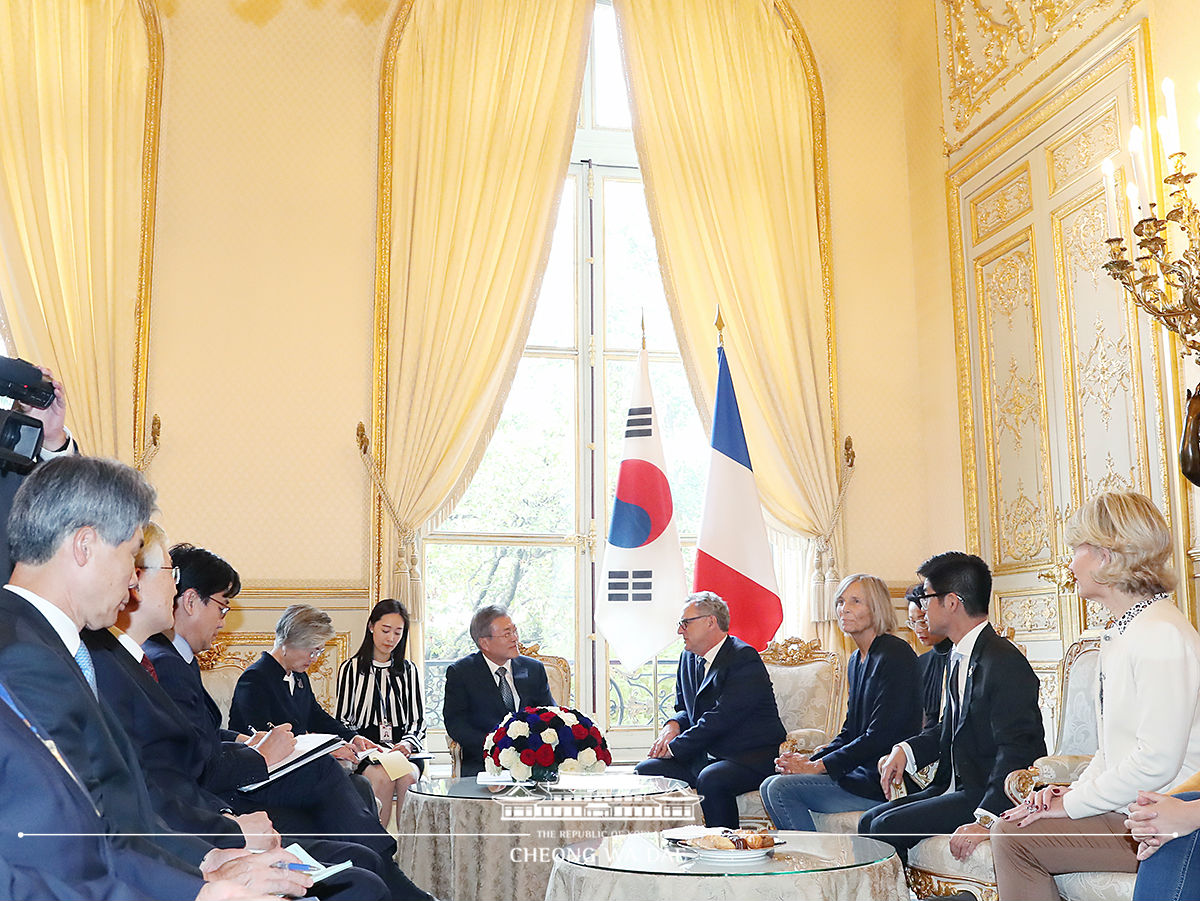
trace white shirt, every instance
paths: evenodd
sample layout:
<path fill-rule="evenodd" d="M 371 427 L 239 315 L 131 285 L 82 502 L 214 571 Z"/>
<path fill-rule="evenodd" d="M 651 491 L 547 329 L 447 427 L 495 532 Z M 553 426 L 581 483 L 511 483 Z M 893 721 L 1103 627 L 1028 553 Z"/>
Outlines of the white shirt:
<path fill-rule="evenodd" d="M 962 662 L 959 667 L 955 689 L 955 698 L 961 705 L 964 695 L 971 657 L 976 642 L 984 627 L 989 624 L 986 619 L 974 627 L 952 646 L 951 654 L 957 653 L 961 655 Z"/>
<path fill-rule="evenodd" d="M 1064 797 L 1064 809 L 1072 819 L 1113 811 L 1126 811 L 1140 789 L 1168 793 L 1176 785 L 1200 769 L 1200 636 L 1174 604 L 1163 598 L 1145 609 L 1130 622 L 1122 635 L 1115 626 L 1104 631 L 1100 645 L 1103 704 L 1096 698 L 1099 747 L 1091 762 Z"/>
<path fill-rule="evenodd" d="M 513 680 L 512 665 L 512 660 L 508 661 L 502 664 L 497 664 L 485 655 L 482 655 L 490 670 L 493 681 L 499 686 L 499 678 L 497 674 L 498 669 L 502 666 L 506 667 L 505 679 L 508 683 L 513 693 L 514 704 L 515 710 L 521 710 L 522 706 L 520 702 L 520 697 Z"/>
<path fill-rule="evenodd" d="M 175 648 L 183 658 L 186 663 L 190 665 L 195 655 L 186 639 L 177 632 L 173 635 L 172 643 Z"/>
<path fill-rule="evenodd" d="M 726 635 L 715 645 L 700 657 L 704 662 L 704 676 L 706 677 L 717 655 L 727 640 L 728 636 Z"/>
<path fill-rule="evenodd" d="M 81 643 L 79 629 L 71 619 L 59 608 L 30 590 L 8 583 L 5 587 L 31 604 L 50 624 L 63 642 L 71 656 L 75 656 Z"/>
<path fill-rule="evenodd" d="M 123 648 L 129 652 L 134 659 L 140 664 L 142 660 L 146 656 L 144 649 L 140 646 L 129 636 L 118 628 L 114 626 L 109 629 L 110 633 L 114 635 Z"/>

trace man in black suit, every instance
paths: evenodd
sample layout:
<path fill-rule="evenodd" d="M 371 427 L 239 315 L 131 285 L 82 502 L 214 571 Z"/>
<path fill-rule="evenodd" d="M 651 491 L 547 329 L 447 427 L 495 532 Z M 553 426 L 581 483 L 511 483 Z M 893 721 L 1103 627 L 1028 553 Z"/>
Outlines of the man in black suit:
<path fill-rule="evenodd" d="M 428 899 L 428 895 L 410 882 L 393 860 L 397 846 L 339 764 L 327 754 L 253 792 L 245 793 L 217 779 L 215 766 L 230 754 L 229 744 L 248 737 L 219 727 L 221 713 L 203 685 L 195 654 L 207 649 L 217 634 L 230 603 L 240 589 L 240 577 L 230 564 L 211 551 L 186 544 L 173 546 L 168 563 L 179 569 L 179 582 L 175 585 L 173 634 L 155 633 L 142 646 L 155 669 L 158 685 L 209 750 L 208 765 L 203 766 L 199 780 L 202 787 L 220 796 L 237 815 L 266 810 L 275 828 L 291 835 L 317 834 L 358 844 L 375 856 L 369 861 L 356 854 L 350 859 L 380 875 L 395 898 Z"/>
<path fill-rule="evenodd" d="M 470 626 L 470 633 L 479 650 L 452 663 L 446 670 L 443 717 L 448 736 L 461 746 L 462 757 L 461 776 L 473 777 L 483 770 L 483 746 L 487 735 L 491 734 L 509 713 L 527 707 L 554 706 L 544 666 L 538 661 L 519 654 L 518 631 L 504 606 L 489 605 L 481 608 L 474 614 Z"/>
<path fill-rule="evenodd" d="M 908 850 L 927 836 L 955 832 L 950 851 L 963 860 L 987 834 L 991 821 L 1011 806 L 1002 787 L 1008 773 L 1030 766 L 1036 758 L 1046 753 L 1042 719 L 1038 704 L 1039 680 L 1021 651 L 994 631 L 987 620 L 992 580 L 987 564 L 979 557 L 959 552 L 947 552 L 928 559 L 917 572 L 924 580 L 924 593 L 914 597 L 925 610 L 929 632 L 947 635 L 953 642 L 943 720 L 897 746 L 879 765 L 884 793 L 890 796 L 906 770 L 913 772 L 937 760 L 937 773 L 929 788 L 880 805 L 862 814 L 859 832 L 890 843 L 905 857 Z"/>
<path fill-rule="evenodd" d="M 287 870 L 275 870 L 276 882 L 251 890 L 234 881 L 241 874 L 228 867 L 225 881 L 205 882 L 201 877 L 139 852 L 123 835 L 111 833 L 74 771 L 50 746 L 43 731 L 24 713 L 6 687 L 0 682 L 0 781 L 0 814 L 6 827 L 0 830 L 0 897 L 14 901 L 122 901 L 134 897 L 169 900 L 195 897 L 199 901 L 269 901 L 268 890 L 298 895 L 305 885 Z M 286 858 L 278 851 L 267 854 L 268 863 Z"/>
<path fill-rule="evenodd" d="M 155 492 L 134 469 L 112 461 L 69 455 L 40 465 L 27 477 L 15 497 L 7 529 L 15 566 L 9 585 L 0 592 L 0 677 L 22 712 L 52 741 L 89 796 L 108 833 L 119 833 L 126 846 L 190 878 L 221 879 L 230 864 L 240 869 L 246 884 L 266 893 L 277 889 L 279 873 L 264 854 L 253 860 L 245 851 L 220 850 L 198 837 L 170 831 L 154 812 L 134 750 L 115 716 L 97 699 L 91 658 L 80 640 L 79 629 L 111 626 L 134 581 L 134 557 L 142 542 L 142 527 L 154 506 Z M 309 884 L 306 876 L 298 886 L 301 890 Z"/>
<path fill-rule="evenodd" d="M 738 827 L 737 795 L 758 789 L 763 780 L 774 772 L 774 762 L 786 733 L 779 716 L 771 681 L 756 649 L 728 633 L 730 617 L 727 603 L 715 593 L 705 591 L 689 595 L 677 628 L 685 643 L 677 671 L 676 715 L 667 721 L 650 750 L 650 757 L 636 766 L 638 774 L 659 775 L 683 780 L 699 791 L 706 826 Z"/>

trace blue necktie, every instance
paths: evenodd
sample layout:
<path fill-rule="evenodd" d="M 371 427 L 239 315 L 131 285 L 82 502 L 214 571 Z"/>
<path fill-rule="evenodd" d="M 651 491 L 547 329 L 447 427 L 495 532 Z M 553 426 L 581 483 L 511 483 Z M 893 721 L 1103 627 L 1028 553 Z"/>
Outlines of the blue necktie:
<path fill-rule="evenodd" d="M 81 641 L 74 657 L 90 687 L 94 695 L 98 697 L 94 665 L 90 654 L 85 644 Z"/>

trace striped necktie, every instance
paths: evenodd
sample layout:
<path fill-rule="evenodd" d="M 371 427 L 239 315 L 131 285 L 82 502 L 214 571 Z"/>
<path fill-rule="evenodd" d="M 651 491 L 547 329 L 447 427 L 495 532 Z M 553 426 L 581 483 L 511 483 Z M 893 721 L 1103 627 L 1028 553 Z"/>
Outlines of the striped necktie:
<path fill-rule="evenodd" d="M 94 665 L 90 653 L 85 644 L 81 641 L 76 652 L 75 651 L 74 657 L 91 689 L 94 695 L 98 697 L 98 695 Z"/>

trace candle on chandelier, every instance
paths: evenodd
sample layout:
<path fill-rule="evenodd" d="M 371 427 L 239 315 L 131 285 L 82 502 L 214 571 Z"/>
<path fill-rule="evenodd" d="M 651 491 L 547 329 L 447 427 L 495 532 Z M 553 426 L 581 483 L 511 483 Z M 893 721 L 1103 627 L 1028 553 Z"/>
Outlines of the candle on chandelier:
<path fill-rule="evenodd" d="M 1169 159 L 1174 154 L 1180 151 L 1180 141 L 1177 128 L 1172 127 L 1171 121 L 1168 116 L 1159 116 L 1157 120 L 1157 126 L 1163 148 L 1164 155 Z"/>
<path fill-rule="evenodd" d="M 1114 236 L 1120 233 L 1115 174 L 1115 167 L 1111 159 L 1105 159 L 1101 165 L 1105 194 L 1105 218 L 1109 236 Z"/>
<path fill-rule="evenodd" d="M 1162 80 L 1162 90 L 1164 95 L 1167 127 L 1167 132 L 1163 133 L 1161 123 L 1159 133 L 1163 135 L 1165 154 L 1169 156 L 1180 151 L 1181 147 L 1175 85 L 1172 79 L 1168 77 Z"/>
<path fill-rule="evenodd" d="M 1150 183 L 1143 141 L 1143 132 L 1141 128 L 1135 125 L 1130 129 L 1129 140 L 1129 151 L 1132 158 L 1136 188 L 1139 196 L 1145 194 L 1148 203 L 1152 195 L 1150 191 Z"/>
<path fill-rule="evenodd" d="M 1136 216 L 1140 217 L 1140 207 L 1138 186 L 1134 183 L 1129 183 L 1126 187 L 1126 192 L 1130 207 L 1131 212 L 1134 212 Z"/>

